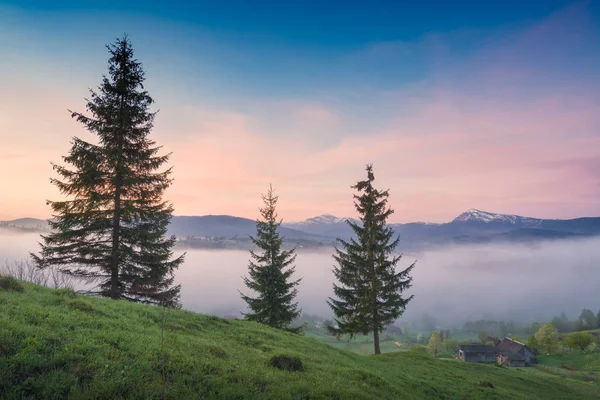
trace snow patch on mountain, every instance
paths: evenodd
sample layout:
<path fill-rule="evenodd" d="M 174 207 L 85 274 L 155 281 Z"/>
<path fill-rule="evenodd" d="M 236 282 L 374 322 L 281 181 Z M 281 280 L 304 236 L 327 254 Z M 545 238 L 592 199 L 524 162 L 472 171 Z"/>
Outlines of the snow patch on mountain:
<path fill-rule="evenodd" d="M 343 218 L 337 217 L 331 214 L 324 214 L 305 220 L 297 223 L 302 225 L 323 224 L 334 224 L 343 223 L 347 220 L 353 220 L 350 218 Z"/>
<path fill-rule="evenodd" d="M 526 225 L 530 227 L 534 227 L 540 224 L 542 220 L 538 219 L 506 214 L 496 214 L 472 208 L 461 214 L 452 221 L 455 222 L 472 222 L 495 223 L 502 223 L 515 225 L 519 224 L 522 225 Z"/>

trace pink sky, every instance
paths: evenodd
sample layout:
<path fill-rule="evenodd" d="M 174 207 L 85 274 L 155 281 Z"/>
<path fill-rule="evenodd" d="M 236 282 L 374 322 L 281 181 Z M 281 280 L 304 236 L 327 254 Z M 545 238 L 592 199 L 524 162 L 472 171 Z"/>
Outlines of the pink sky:
<path fill-rule="evenodd" d="M 280 196 L 279 215 L 289 222 L 325 213 L 355 217 L 350 186 L 364 177 L 364 164 L 373 162 L 377 187 L 390 189 L 390 204 L 396 211 L 393 222 L 427 221 L 446 222 L 468 208 L 546 218 L 569 218 L 600 215 L 600 76 L 588 70 L 574 71 L 581 76 L 557 75 L 548 61 L 568 57 L 572 48 L 599 34 L 594 26 L 573 26 L 585 10 L 581 7 L 560 12 L 540 22 L 510 32 L 506 40 L 492 41 L 474 53 L 445 62 L 444 35 L 436 39 L 438 46 L 431 56 L 440 60 L 430 77 L 399 88 L 381 89 L 347 86 L 363 99 L 358 104 L 341 103 L 332 92 L 317 98 L 289 98 L 285 101 L 240 97 L 240 108 L 211 103 L 210 96 L 190 98 L 189 93 L 179 93 L 185 85 L 185 77 L 165 76 L 161 85 L 161 75 L 150 73 L 158 61 L 145 62 L 149 89 L 160 109 L 152 137 L 172 153 L 175 180 L 166 197 L 174 203 L 176 215 L 228 214 L 255 219 L 261 195 L 271 182 Z M 71 136 L 92 139 L 68 114 L 67 109 L 84 110 L 87 88 L 99 84 L 106 59 L 102 44 L 110 38 L 99 38 L 89 58 L 79 66 L 70 59 L 58 59 L 26 49 L 9 54 L 9 62 L 0 65 L 0 180 L 3 189 L 0 198 L 0 220 L 22 217 L 50 217 L 46 199 L 62 199 L 48 181 L 53 174 L 50 162 L 59 162 L 68 150 Z M 385 52 L 406 51 L 404 44 L 374 44 L 371 48 L 349 55 L 349 58 L 386 57 Z M 379 107 L 390 111 L 382 118 L 371 115 L 367 110 Z M 410 46 L 433 46 L 431 37 Z"/>

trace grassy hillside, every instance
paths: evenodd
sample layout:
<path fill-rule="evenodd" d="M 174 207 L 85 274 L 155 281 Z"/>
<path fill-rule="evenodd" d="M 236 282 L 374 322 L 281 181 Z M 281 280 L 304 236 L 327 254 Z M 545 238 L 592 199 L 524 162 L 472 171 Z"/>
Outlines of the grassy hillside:
<path fill-rule="evenodd" d="M 70 398 L 75 399 L 160 398 L 163 387 L 169 398 L 270 399 L 502 399 L 591 399 L 600 397 L 600 385 L 557 376 L 531 368 L 520 369 L 463 363 L 453 360 L 437 360 L 414 350 L 377 356 L 363 356 L 329 346 L 314 339 L 273 330 L 252 322 L 226 320 L 185 311 L 166 311 L 164 354 L 161 348 L 161 320 L 163 312 L 160 308 L 82 296 L 66 290 L 55 290 L 24 283 L 22 293 L 0 278 L 0 398 Z M 270 365 L 270 359 L 279 355 L 299 357 L 304 371 L 289 372 Z"/>
<path fill-rule="evenodd" d="M 305 332 L 306 337 L 314 338 L 319 341 L 340 349 L 344 349 L 358 354 L 369 355 L 373 354 L 374 347 L 372 335 L 368 336 L 357 335 L 355 338 L 350 341 L 344 339 L 338 340 L 335 336 L 318 335 L 310 331 Z M 386 335 L 382 335 L 380 343 L 380 349 L 382 353 L 396 352 L 409 350 L 414 344 L 405 341 L 397 337 Z"/>
<path fill-rule="evenodd" d="M 567 352 L 567 353 L 552 355 L 543 355 L 538 358 L 541 366 L 548 369 L 553 372 L 581 379 L 600 379 L 600 358 L 597 353 L 588 353 L 580 351 Z"/>

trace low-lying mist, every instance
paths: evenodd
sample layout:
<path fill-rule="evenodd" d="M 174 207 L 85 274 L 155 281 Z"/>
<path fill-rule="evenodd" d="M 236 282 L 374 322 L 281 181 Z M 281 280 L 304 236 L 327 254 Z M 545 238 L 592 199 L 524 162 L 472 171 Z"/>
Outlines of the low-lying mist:
<path fill-rule="evenodd" d="M 573 319 L 584 308 L 600 309 L 600 238 L 575 241 L 551 241 L 532 246 L 510 245 L 485 245 L 448 247 L 425 251 L 418 254 L 405 254 L 398 268 L 405 268 L 416 259 L 418 263 L 413 271 L 413 287 L 406 293 L 415 295 L 402 319 L 408 321 L 420 318 L 424 313 L 433 316 L 441 327 L 461 326 L 466 320 L 491 319 L 520 322 L 545 322 L 564 310 Z M 246 307 L 240 296 L 239 291 L 247 293 L 241 277 L 247 273 L 249 253 L 241 250 L 187 250 L 186 262 L 177 273 L 177 281 L 182 284 L 182 301 L 185 309 L 206 313 L 239 315 Z M 297 256 L 295 278 L 302 278 L 299 288 L 298 300 L 304 312 L 330 317 L 331 313 L 326 303 L 327 298 L 332 295 L 333 274 L 332 269 L 334 261 L 330 250 L 310 251 L 300 249 Z M 38 234 L 7 235 L 0 232 L 0 262 L 26 259 L 29 251 L 37 251 Z"/>

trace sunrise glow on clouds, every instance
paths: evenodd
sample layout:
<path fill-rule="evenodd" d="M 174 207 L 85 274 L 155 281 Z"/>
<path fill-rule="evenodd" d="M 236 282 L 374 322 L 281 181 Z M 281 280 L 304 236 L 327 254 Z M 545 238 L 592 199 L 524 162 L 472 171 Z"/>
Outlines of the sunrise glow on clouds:
<path fill-rule="evenodd" d="M 261 195 L 271 182 L 280 196 L 279 215 L 289 222 L 324 213 L 353 217 L 351 185 L 364 176 L 364 164 L 373 162 L 378 186 L 390 189 L 395 222 L 423 221 L 444 222 L 470 207 L 537 217 L 562 218 L 600 215 L 600 33 L 597 15 L 588 1 L 561 6 L 542 18 L 483 29 L 458 28 L 450 32 L 424 32 L 415 40 L 370 42 L 354 48 L 337 48 L 325 57 L 319 49 L 280 44 L 248 49 L 211 32 L 135 14 L 110 26 L 85 23 L 92 18 L 107 19 L 79 11 L 76 24 L 66 11 L 37 12 L 11 6 L 0 13 L 0 51 L 7 56 L 0 63 L 0 180 L 3 190 L 0 200 L 0 219 L 50 216 L 44 200 L 60 196 L 48 181 L 53 174 L 50 162 L 60 162 L 73 136 L 92 139 L 69 115 L 67 109 L 84 111 L 87 88 L 99 85 L 108 57 L 103 45 L 127 30 L 147 73 L 147 87 L 160 109 L 152 137 L 172 155 L 174 184 L 167 193 L 178 215 L 226 214 L 256 218 Z M 243 67 L 252 66 L 245 76 Z"/>

